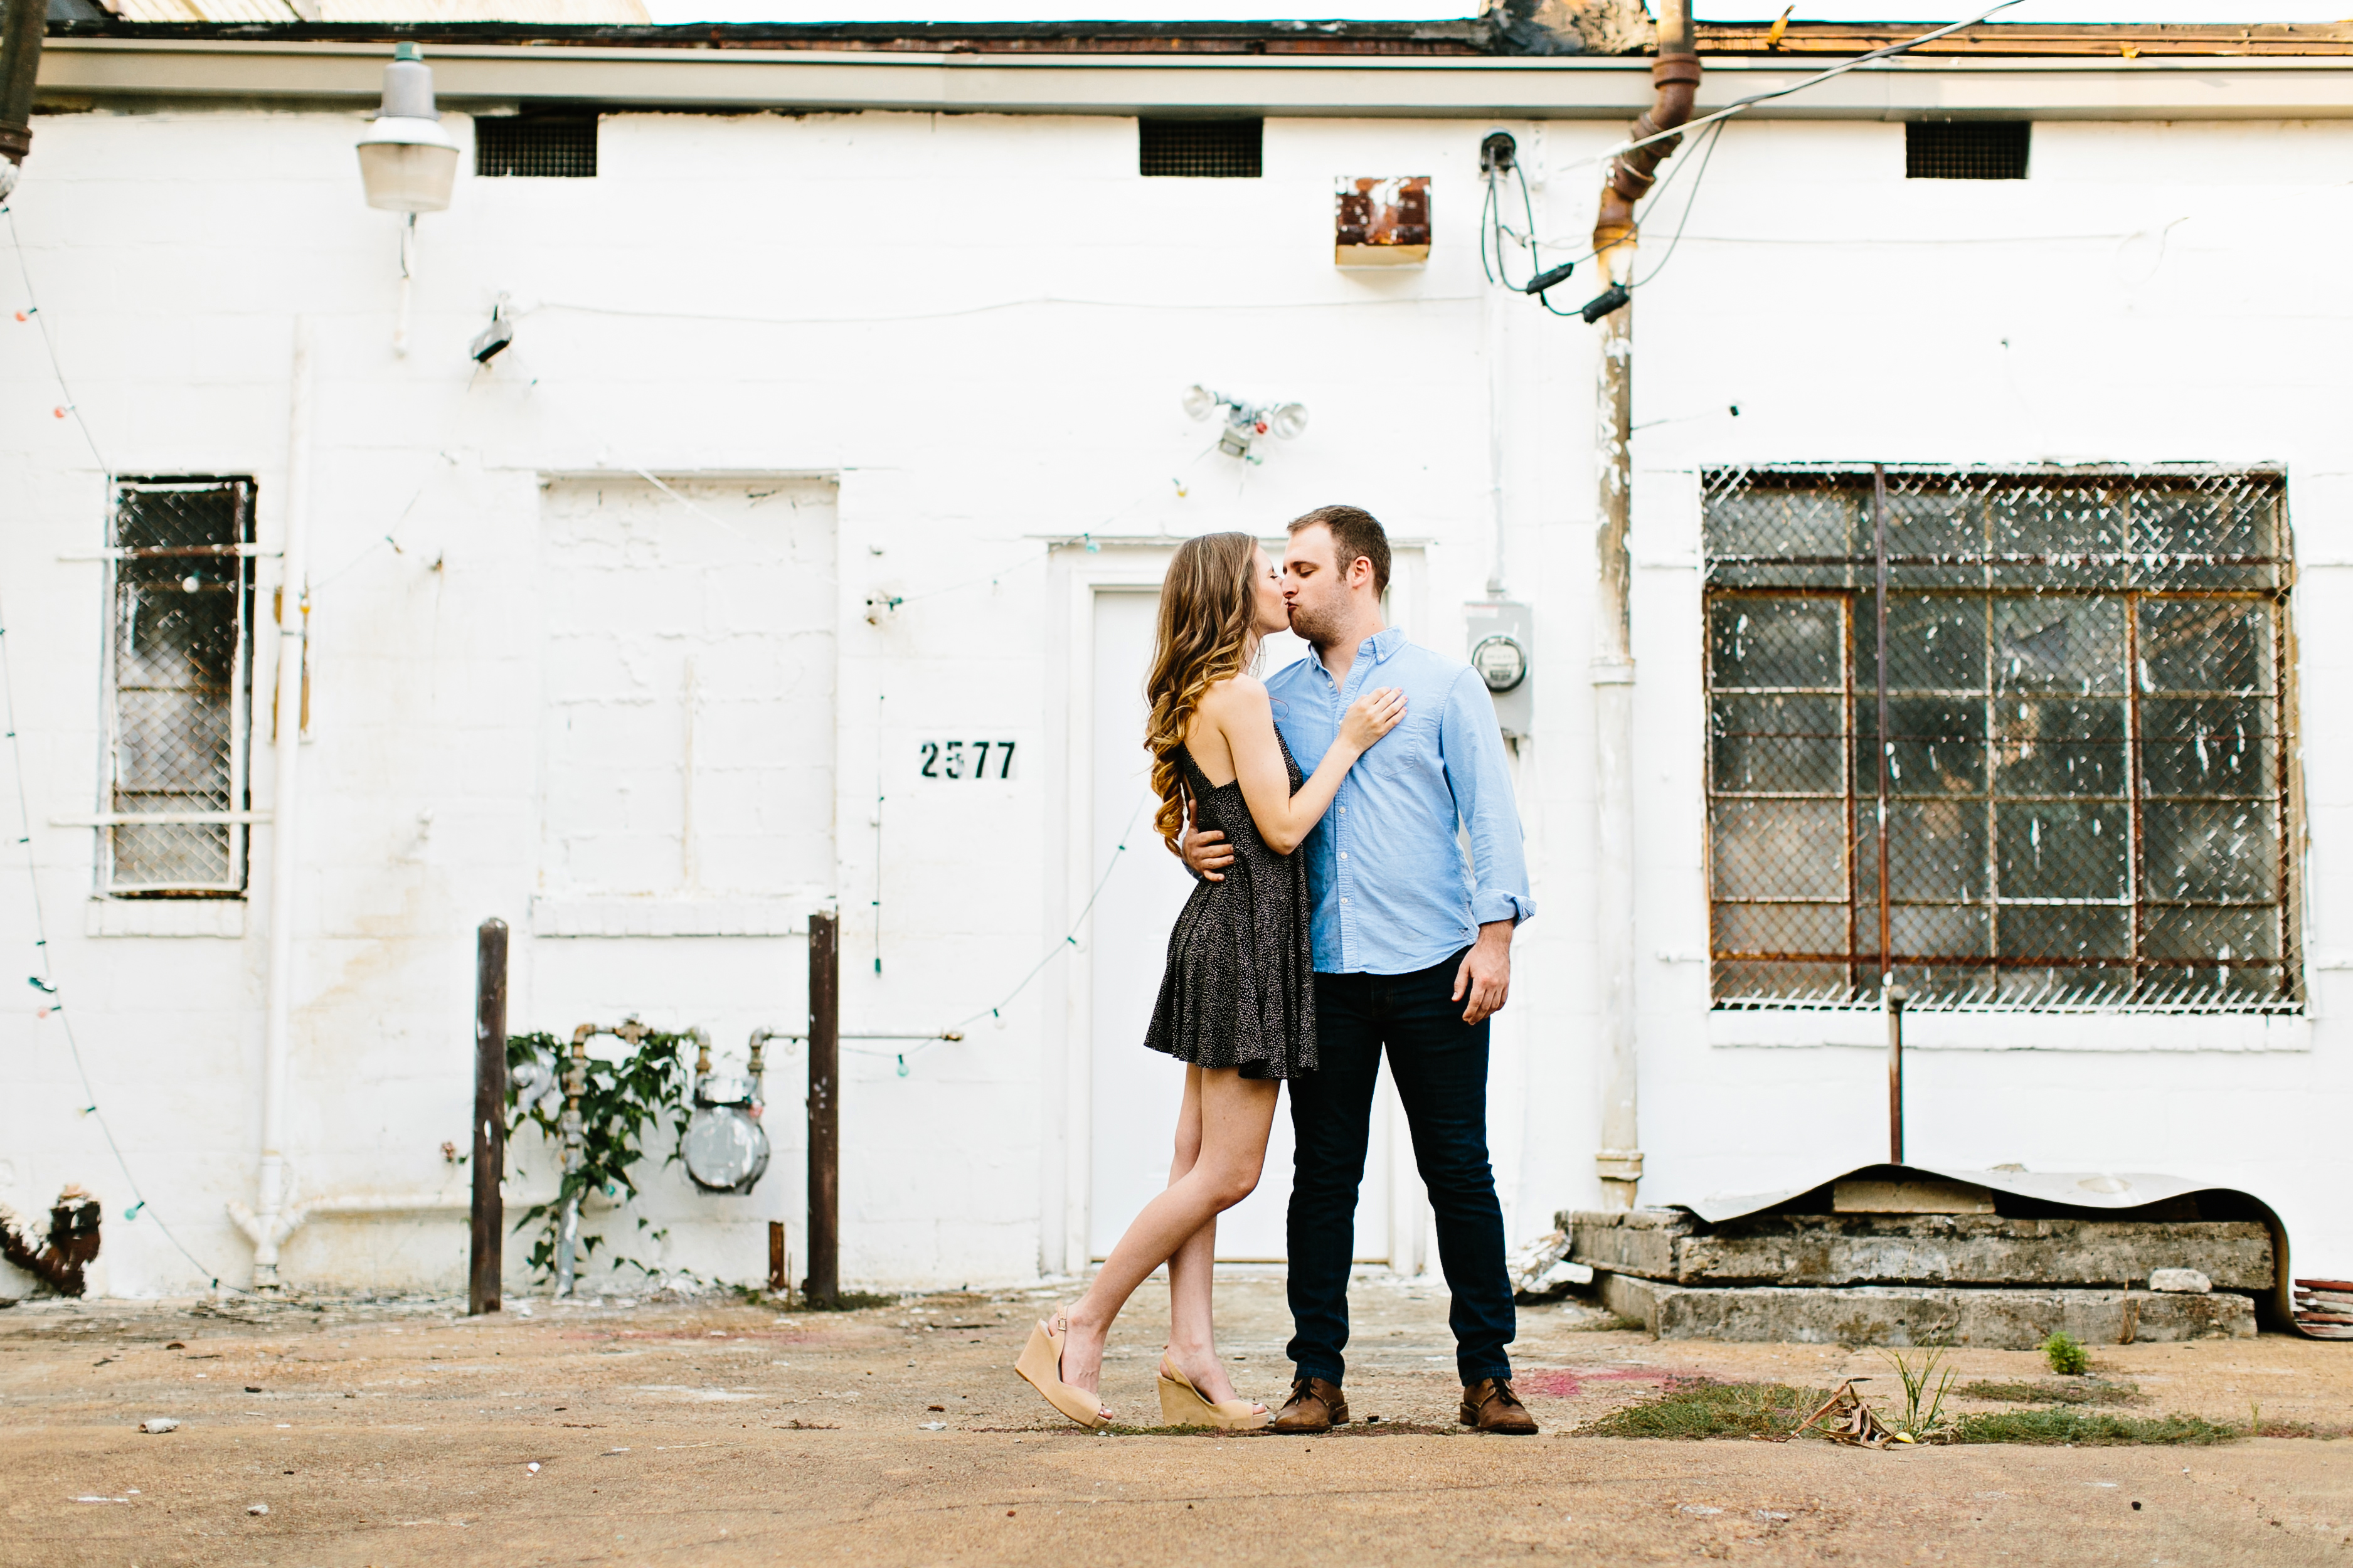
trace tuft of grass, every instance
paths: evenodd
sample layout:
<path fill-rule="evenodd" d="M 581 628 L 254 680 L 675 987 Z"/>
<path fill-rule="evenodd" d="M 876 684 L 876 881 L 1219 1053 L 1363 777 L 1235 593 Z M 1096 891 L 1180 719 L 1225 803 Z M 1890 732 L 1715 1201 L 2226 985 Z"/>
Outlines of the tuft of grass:
<path fill-rule="evenodd" d="M 1950 1367 L 1942 1364 L 1947 1350 L 1944 1346 L 1926 1347 L 1917 1367 L 1899 1352 L 1883 1352 L 1883 1356 L 1895 1367 L 1905 1392 L 1905 1415 L 1893 1425 L 1900 1434 L 1917 1442 L 1937 1428 L 1944 1403 L 1957 1374 Z"/>
<path fill-rule="evenodd" d="M 796 1296 L 788 1302 L 776 1302 L 776 1310 L 786 1311 L 821 1312 L 826 1311 L 849 1311 L 895 1305 L 902 1300 L 897 1295 L 845 1289 L 829 1301 Z"/>
<path fill-rule="evenodd" d="M 1957 1398 L 2021 1404 L 2113 1405 L 2139 1405 L 2147 1401 L 2136 1385 L 2128 1384 L 2075 1384 L 1977 1381 L 1959 1386 L 1953 1391 Z"/>
<path fill-rule="evenodd" d="M 1945 1441 L 1966 1444 L 2080 1445 L 2211 1445 L 2232 1441 L 2244 1435 L 2239 1428 L 2219 1425 L 2194 1415 L 2167 1415 L 2148 1420 L 2064 1408 L 1962 1415 L 1948 1430 Z"/>
<path fill-rule="evenodd" d="M 1575 1430 L 1577 1436 L 1691 1440 L 1724 1437 L 1785 1437 L 1829 1396 L 1825 1392 L 1774 1384 L 1718 1384 L 1693 1381 L 1673 1384 L 1657 1397 L 1619 1409 Z"/>
<path fill-rule="evenodd" d="M 2040 1347 L 2052 1371 L 2062 1375 L 2082 1375 L 2087 1371 L 2088 1358 L 2081 1342 L 2064 1331 L 2055 1331 L 2048 1337 Z"/>

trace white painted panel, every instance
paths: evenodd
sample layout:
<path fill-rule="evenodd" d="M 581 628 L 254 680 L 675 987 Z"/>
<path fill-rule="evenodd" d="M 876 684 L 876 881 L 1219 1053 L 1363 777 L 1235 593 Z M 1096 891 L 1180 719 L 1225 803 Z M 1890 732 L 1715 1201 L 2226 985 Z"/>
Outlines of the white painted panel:
<path fill-rule="evenodd" d="M 635 477 L 557 479 L 547 488 L 542 547 L 545 587 L 540 895 L 696 901 L 714 894 L 766 897 L 829 889 L 832 878 L 835 488 L 818 481 L 670 482 L 665 490 Z"/>
<path fill-rule="evenodd" d="M 1093 1009 L 1093 1158 L 1090 1249 L 1103 1258 L 1138 1210 L 1166 1184 L 1184 1068 L 1142 1045 L 1164 971 L 1168 933 L 1194 886 L 1184 868 L 1166 851 L 1151 826 L 1148 756 L 1141 743 L 1146 714 L 1144 689 L 1158 603 L 1155 592 L 1097 593 L 1094 619 L 1094 864 L 1105 866 L 1119 842 L 1130 846 L 1096 904 L 1092 920 Z M 1275 1119 L 1261 1182 L 1251 1196 L 1219 1218 L 1217 1256 L 1228 1261 L 1282 1259 L 1293 1148 L 1288 1091 Z M 1389 1253 L 1387 1118 L 1378 1112 L 1356 1226 L 1359 1258 L 1384 1259 Z M 1304 644 L 1286 632 L 1268 641 L 1260 668 L 1271 671 L 1304 654 Z"/>

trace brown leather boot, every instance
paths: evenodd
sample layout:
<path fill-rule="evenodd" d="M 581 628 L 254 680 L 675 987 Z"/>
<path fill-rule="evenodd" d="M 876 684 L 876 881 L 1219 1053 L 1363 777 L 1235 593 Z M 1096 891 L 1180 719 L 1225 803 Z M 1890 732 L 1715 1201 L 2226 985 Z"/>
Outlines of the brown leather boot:
<path fill-rule="evenodd" d="M 1465 1387 L 1460 1412 L 1461 1423 L 1482 1431 L 1508 1435 L 1535 1435 L 1540 1428 L 1515 1394 L 1508 1380 L 1485 1379 Z"/>
<path fill-rule="evenodd" d="M 1290 1398 L 1272 1423 L 1272 1431 L 1292 1434 L 1326 1433 L 1335 1426 L 1350 1422 L 1345 1396 L 1339 1385 L 1320 1378 L 1302 1377 L 1294 1380 Z"/>

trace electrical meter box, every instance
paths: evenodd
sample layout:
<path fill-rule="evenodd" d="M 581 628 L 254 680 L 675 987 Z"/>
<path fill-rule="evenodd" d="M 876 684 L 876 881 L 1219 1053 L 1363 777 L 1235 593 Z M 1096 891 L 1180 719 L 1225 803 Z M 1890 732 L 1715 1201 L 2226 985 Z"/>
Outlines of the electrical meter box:
<path fill-rule="evenodd" d="M 1499 599 L 1473 601 L 1465 605 L 1468 661 L 1482 679 L 1493 699 L 1500 725 L 1505 737 L 1517 738 L 1531 734 L 1533 715 L 1532 610 L 1527 605 Z"/>

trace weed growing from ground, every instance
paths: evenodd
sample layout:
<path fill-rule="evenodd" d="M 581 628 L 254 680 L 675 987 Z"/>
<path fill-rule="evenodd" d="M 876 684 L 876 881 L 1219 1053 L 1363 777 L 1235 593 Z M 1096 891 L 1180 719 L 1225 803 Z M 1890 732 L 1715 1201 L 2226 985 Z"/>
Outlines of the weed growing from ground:
<path fill-rule="evenodd" d="M 2210 1445 L 2232 1441 L 2243 1435 L 2235 1427 L 2221 1426 L 2193 1415 L 2168 1415 L 2148 1420 L 2064 1408 L 1968 1415 L 1956 1421 L 1945 1436 L 1945 1441 L 1967 1444 L 2089 1445 Z"/>
<path fill-rule="evenodd" d="M 2126 1405 L 2147 1403 L 2134 1384 L 2075 1384 L 1976 1381 L 1953 1389 L 1957 1398 L 2021 1404 Z"/>
<path fill-rule="evenodd" d="M 1897 1351 L 1882 1352 L 1896 1370 L 1905 1393 L 1905 1414 L 1893 1424 L 1898 1433 L 1916 1442 L 1926 1437 L 1936 1427 L 1946 1397 L 1957 1375 L 1950 1368 L 1939 1366 L 1947 1352 L 1944 1347 L 1926 1348 L 1917 1367 Z"/>
<path fill-rule="evenodd" d="M 1799 1389 L 1778 1384 L 1724 1384 L 1685 1382 L 1673 1384 L 1657 1397 L 1616 1410 L 1576 1430 L 1578 1436 L 1696 1440 L 1717 1437 L 1785 1437 L 1829 1396 L 1824 1391 Z"/>
<path fill-rule="evenodd" d="M 2082 1375 L 2087 1371 L 2088 1360 L 2082 1343 L 2063 1330 L 2052 1333 L 2040 1347 L 2053 1372 L 2062 1375 Z"/>

